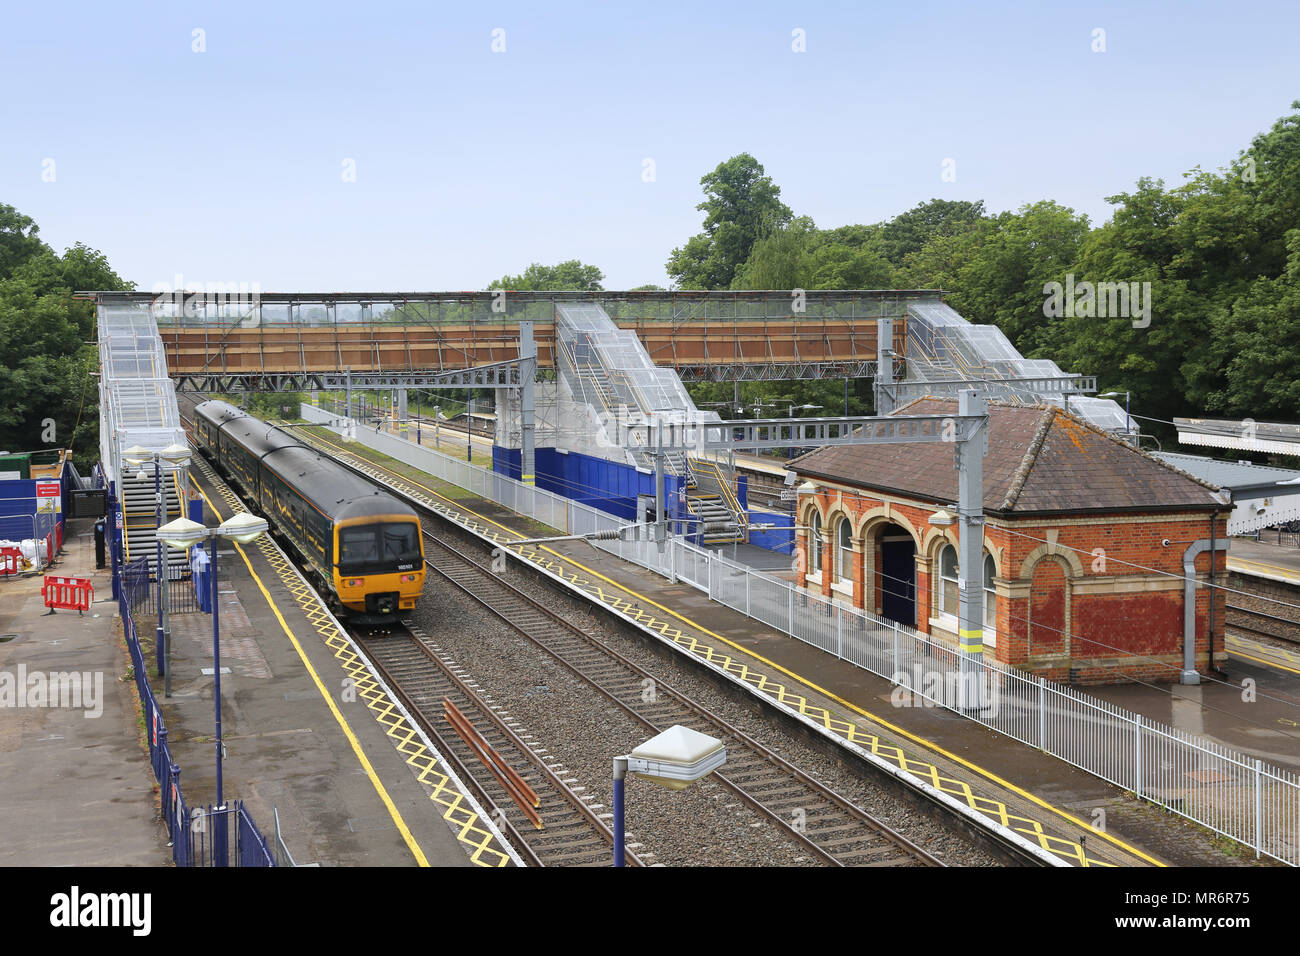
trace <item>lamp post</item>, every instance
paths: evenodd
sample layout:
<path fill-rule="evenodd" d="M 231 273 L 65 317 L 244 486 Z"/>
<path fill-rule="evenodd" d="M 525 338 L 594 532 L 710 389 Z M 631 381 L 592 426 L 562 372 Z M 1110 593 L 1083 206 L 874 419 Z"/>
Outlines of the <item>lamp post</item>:
<path fill-rule="evenodd" d="M 472 462 L 473 413 L 473 406 L 474 400 L 471 392 L 468 400 L 467 407 L 467 461 Z"/>
<path fill-rule="evenodd" d="M 188 551 L 189 547 L 207 539 L 210 546 L 211 587 L 210 587 L 213 629 L 214 713 L 216 747 L 216 811 L 224 810 L 223 775 L 223 749 L 221 707 L 221 672 L 219 642 L 218 578 L 217 539 L 223 537 L 241 544 L 250 544 L 269 529 L 267 521 L 246 512 L 239 512 L 215 528 L 208 528 L 183 516 L 159 529 L 159 536 L 170 545 Z M 216 865 L 224 866 L 226 862 L 226 819 L 223 814 L 214 821 L 214 849 Z"/>
<path fill-rule="evenodd" d="M 434 425 L 435 447 L 437 451 L 440 447 L 440 405 L 435 405 L 433 411 Z"/>
<path fill-rule="evenodd" d="M 629 772 L 672 790 L 680 790 L 713 772 L 725 763 L 726 753 L 724 742 L 677 724 L 643 743 L 627 755 L 614 757 L 613 765 L 614 867 L 625 866 L 624 800 L 624 782 Z"/>
<path fill-rule="evenodd" d="M 1126 430 L 1126 435 L 1131 434 L 1132 424 L 1130 413 L 1130 399 L 1131 393 L 1127 391 L 1120 392 L 1116 391 L 1113 392 L 1102 393 L 1097 397 L 1108 398 L 1117 398 L 1122 394 L 1125 398 Z"/>
<path fill-rule="evenodd" d="M 142 466 L 147 462 L 153 462 L 155 489 L 156 568 L 159 594 L 158 611 L 158 625 L 156 631 L 156 666 L 164 678 L 165 697 L 171 698 L 171 644 L 169 632 L 169 572 L 161 532 L 165 508 L 161 480 L 162 462 L 167 462 L 178 467 L 184 467 L 190 459 L 192 453 L 188 447 L 175 442 L 158 453 L 138 445 L 126 449 L 123 454 L 126 461 L 132 464 Z M 136 476 L 138 480 L 145 480 L 147 476 L 142 467 Z"/>

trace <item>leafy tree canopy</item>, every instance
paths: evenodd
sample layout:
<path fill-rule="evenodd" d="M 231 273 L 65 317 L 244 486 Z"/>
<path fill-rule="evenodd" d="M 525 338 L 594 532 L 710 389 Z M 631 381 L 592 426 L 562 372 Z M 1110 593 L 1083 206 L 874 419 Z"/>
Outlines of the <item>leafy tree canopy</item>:
<path fill-rule="evenodd" d="M 601 284 L 605 277 L 599 268 L 574 259 L 549 266 L 538 263 L 531 264 L 518 276 L 505 275 L 488 285 L 488 290 L 503 289 L 518 291 L 599 291 L 603 288 Z"/>
<path fill-rule="evenodd" d="M 36 223 L 10 206 L 0 204 L 0 450 L 33 450 L 48 446 L 71 447 L 78 466 L 84 468 L 98 458 L 98 391 L 93 376 L 97 359 L 94 330 L 94 310 L 91 302 L 71 298 L 74 291 L 89 289 L 124 290 L 133 287 L 114 273 L 103 254 L 78 243 L 59 256 L 39 238 Z"/>
<path fill-rule="evenodd" d="M 785 226 L 792 219 L 792 211 L 779 199 L 780 191 L 759 162 L 748 153 L 742 153 L 724 162 L 701 179 L 706 198 L 695 208 L 705 213 L 704 231 L 690 238 L 684 246 L 672 251 L 665 269 L 681 289 L 726 289 L 730 287 L 737 271 L 748 258 L 755 243 L 761 236 Z"/>

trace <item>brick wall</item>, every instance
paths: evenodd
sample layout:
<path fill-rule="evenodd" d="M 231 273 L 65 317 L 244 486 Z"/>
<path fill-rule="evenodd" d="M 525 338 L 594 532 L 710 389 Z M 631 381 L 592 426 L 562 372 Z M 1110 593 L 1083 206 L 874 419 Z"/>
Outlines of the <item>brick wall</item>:
<path fill-rule="evenodd" d="M 1183 556 L 1190 543 L 1210 536 L 1209 517 L 1205 513 L 1079 515 L 1005 521 L 989 517 L 984 542 L 997 564 L 996 647 L 986 650 L 1004 662 L 1057 679 L 1084 683 L 1120 681 L 1128 677 L 1162 681 L 1177 681 L 1183 658 Z M 800 495 L 798 521 L 805 525 L 814 505 L 821 511 L 824 537 L 821 593 L 830 597 L 837 517 L 849 516 L 862 552 L 855 554 L 853 604 L 871 613 L 879 612 L 880 533 L 891 524 L 909 530 L 918 544 L 915 576 L 918 629 L 930 633 L 941 546 L 959 542 L 959 527 L 937 528 L 927 522 L 936 507 L 820 485 L 816 495 Z M 1195 667 L 1202 673 L 1223 660 L 1224 592 L 1215 592 L 1214 636 L 1208 633 L 1210 594 L 1205 587 L 1196 588 Z M 1194 562 L 1199 581 L 1209 573 L 1210 556 L 1203 552 Z M 1216 581 L 1226 583 L 1225 552 L 1217 551 Z M 1217 517 L 1216 537 L 1226 541 L 1226 514 Z M 807 532 L 798 533 L 798 548 L 806 547 Z M 798 583 L 808 586 L 802 572 Z"/>

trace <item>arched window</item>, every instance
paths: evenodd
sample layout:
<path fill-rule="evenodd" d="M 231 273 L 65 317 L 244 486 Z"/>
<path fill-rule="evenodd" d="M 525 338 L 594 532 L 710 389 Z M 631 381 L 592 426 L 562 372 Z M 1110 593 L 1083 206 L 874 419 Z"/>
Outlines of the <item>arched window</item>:
<path fill-rule="evenodd" d="M 991 646 L 996 644 L 996 593 L 994 585 L 994 578 L 996 574 L 996 569 L 993 557 L 986 552 L 984 560 L 983 582 L 984 596 L 983 618 L 984 642 Z"/>
<path fill-rule="evenodd" d="M 956 617 L 959 612 L 959 601 L 957 551 L 952 545 L 945 545 L 940 553 L 939 570 L 939 585 L 940 591 L 938 605 L 941 613 Z"/>
<path fill-rule="evenodd" d="M 820 575 L 822 568 L 822 521 L 819 513 L 814 511 L 812 520 L 808 546 L 809 562 L 808 575 Z"/>
<path fill-rule="evenodd" d="M 960 599 L 958 584 L 959 572 L 956 549 L 951 545 L 945 545 L 939 555 L 939 591 L 937 607 L 941 614 L 959 617 Z M 994 583 L 996 569 L 993 557 L 986 552 L 984 557 L 983 578 L 984 605 L 983 610 L 983 629 L 986 642 L 993 645 L 996 638 L 996 593 Z"/>
<path fill-rule="evenodd" d="M 852 532 L 851 521 L 846 517 L 842 517 L 838 523 L 838 577 L 843 582 L 851 582 L 853 568 L 852 561 Z"/>

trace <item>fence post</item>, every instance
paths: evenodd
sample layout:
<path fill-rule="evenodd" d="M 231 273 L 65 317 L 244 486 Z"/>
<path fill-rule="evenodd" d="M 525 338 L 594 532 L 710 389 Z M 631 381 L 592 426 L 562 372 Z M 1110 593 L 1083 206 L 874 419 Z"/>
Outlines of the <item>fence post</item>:
<path fill-rule="evenodd" d="M 1135 718 L 1136 743 L 1135 748 L 1135 785 L 1134 790 L 1135 794 L 1138 798 L 1142 798 L 1142 718 L 1139 713 Z"/>
<path fill-rule="evenodd" d="M 745 570 L 745 614 L 752 617 L 750 596 L 751 590 L 751 575 L 748 569 Z"/>
<path fill-rule="evenodd" d="M 714 576 L 713 557 L 711 552 L 709 552 L 706 561 L 707 589 L 708 596 L 712 601 L 714 598 Z"/>
<path fill-rule="evenodd" d="M 1038 678 L 1039 692 L 1039 748 L 1045 752 L 1047 751 L 1046 731 L 1047 720 L 1046 705 L 1046 679 L 1041 676 Z"/>
<path fill-rule="evenodd" d="M 189 819 L 178 819 L 176 815 L 178 809 L 183 803 L 180 786 L 181 768 L 173 761 L 170 765 L 170 783 L 169 797 L 171 804 L 168 824 L 174 847 L 179 847 L 182 835 L 188 836 Z M 174 849 L 174 860 L 176 854 Z"/>
<path fill-rule="evenodd" d="M 789 627 L 788 632 L 793 638 L 794 634 L 794 587 L 790 586 L 788 592 L 788 608 L 789 612 L 788 621 Z"/>
<path fill-rule="evenodd" d="M 892 683 L 899 684 L 898 677 L 901 673 L 901 656 L 900 635 L 898 622 L 893 622 L 893 629 L 892 645 L 893 653 L 893 666 Z"/>
<path fill-rule="evenodd" d="M 1255 760 L 1254 780 L 1255 812 L 1254 845 L 1257 860 L 1261 856 L 1262 838 L 1262 762 L 1259 758 Z"/>
<path fill-rule="evenodd" d="M 837 606 L 832 603 L 832 608 L 836 616 L 836 629 L 837 657 L 843 659 L 842 647 L 843 641 L 843 617 L 842 610 Z"/>

